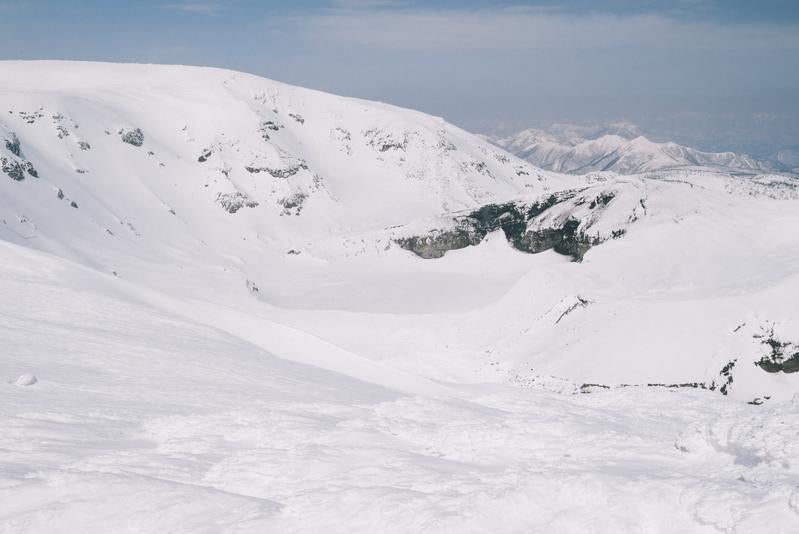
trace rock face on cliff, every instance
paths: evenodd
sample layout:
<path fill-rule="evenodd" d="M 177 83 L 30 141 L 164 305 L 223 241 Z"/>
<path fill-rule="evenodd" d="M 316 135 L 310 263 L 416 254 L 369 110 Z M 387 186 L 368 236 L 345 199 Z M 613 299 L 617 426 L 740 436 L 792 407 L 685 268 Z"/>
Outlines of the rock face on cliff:
<path fill-rule="evenodd" d="M 398 245 L 426 259 L 439 258 L 449 251 L 479 244 L 485 236 L 494 231 L 501 231 L 512 247 L 520 251 L 533 254 L 551 250 L 580 262 L 589 249 L 607 240 L 622 237 L 629 226 L 646 212 L 645 186 L 642 182 L 620 181 L 609 185 L 603 184 L 576 190 L 567 190 L 542 196 L 532 201 L 521 200 L 499 204 L 487 204 L 467 214 L 453 216 L 451 229 L 434 229 L 424 235 L 397 238 Z"/>

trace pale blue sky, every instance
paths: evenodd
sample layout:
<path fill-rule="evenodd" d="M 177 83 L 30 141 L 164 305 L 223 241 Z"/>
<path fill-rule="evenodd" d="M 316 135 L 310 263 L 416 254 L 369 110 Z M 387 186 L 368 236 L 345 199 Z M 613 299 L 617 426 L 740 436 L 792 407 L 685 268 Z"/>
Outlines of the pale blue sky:
<path fill-rule="evenodd" d="M 627 120 L 640 124 L 646 132 L 707 148 L 741 150 L 762 156 L 775 149 L 799 144 L 799 1 L 685 0 L 568 0 L 564 2 L 459 0 L 298 0 L 285 2 L 246 0 L 147 0 L 124 2 L 113 0 L 0 0 L 0 58 L 59 58 L 193 64 L 233 68 L 300 85 L 412 107 L 438 115 L 474 131 L 508 130 L 556 121 L 582 123 Z"/>

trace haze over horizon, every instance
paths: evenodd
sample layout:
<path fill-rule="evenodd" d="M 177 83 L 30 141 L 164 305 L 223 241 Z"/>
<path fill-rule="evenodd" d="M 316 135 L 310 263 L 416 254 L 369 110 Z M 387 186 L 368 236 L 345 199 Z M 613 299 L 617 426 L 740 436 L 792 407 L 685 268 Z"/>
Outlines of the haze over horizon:
<path fill-rule="evenodd" d="M 554 123 L 599 124 L 622 120 L 638 124 L 643 133 L 657 140 L 673 140 L 707 150 L 733 150 L 763 157 L 780 148 L 799 148 L 799 7 L 795 2 L 776 0 L 757 3 L 702 0 L 630 2 L 624 0 L 547 2 L 525 1 L 302 0 L 294 2 L 239 0 L 148 0 L 132 4 L 94 0 L 65 3 L 52 0 L 0 1 L 0 12 L 6 23 L 0 39 L 1 59 L 66 59 L 204 65 L 241 70 L 285 82 L 345 95 L 383 101 L 439 115 L 474 132 L 499 133 Z"/>

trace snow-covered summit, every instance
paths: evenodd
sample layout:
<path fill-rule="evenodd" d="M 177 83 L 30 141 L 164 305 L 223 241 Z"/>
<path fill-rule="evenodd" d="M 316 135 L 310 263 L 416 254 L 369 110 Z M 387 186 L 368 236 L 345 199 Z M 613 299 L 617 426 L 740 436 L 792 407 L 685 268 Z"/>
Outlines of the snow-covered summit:
<path fill-rule="evenodd" d="M 631 125 L 602 130 L 597 137 L 581 137 L 591 132 L 561 128 L 546 130 L 526 129 L 512 135 L 493 139 L 495 143 L 538 167 L 559 172 L 578 174 L 596 171 L 611 171 L 620 174 L 635 174 L 649 171 L 693 167 L 702 167 L 722 170 L 752 173 L 771 172 L 783 168 L 770 162 L 758 160 L 746 155 L 729 152 L 714 153 L 701 151 L 671 142 L 660 143 L 654 142 L 639 134 L 637 130 Z"/>
<path fill-rule="evenodd" d="M 233 224 L 276 235 L 275 227 L 302 233 L 317 229 L 378 227 L 448 210 L 460 209 L 546 187 L 548 175 L 438 118 L 384 104 L 345 98 L 274 82 L 251 75 L 210 68 L 58 62 L 3 62 L 0 71 L 3 99 L 0 133 L 5 140 L 20 140 L 20 155 L 0 147 L 7 168 L 33 166 L 39 177 L 23 173 L 16 184 L 3 183 L 6 212 L 23 210 L 27 219 L 37 224 L 63 226 L 53 211 L 74 201 L 81 209 L 68 215 L 71 224 L 117 233 L 118 220 L 130 218 L 130 209 L 149 211 L 157 227 L 202 223 Z"/>

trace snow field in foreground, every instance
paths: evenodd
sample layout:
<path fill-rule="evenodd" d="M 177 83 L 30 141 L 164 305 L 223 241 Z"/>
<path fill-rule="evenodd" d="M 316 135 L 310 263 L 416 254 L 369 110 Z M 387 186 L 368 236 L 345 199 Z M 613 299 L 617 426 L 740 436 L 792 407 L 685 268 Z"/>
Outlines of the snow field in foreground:
<path fill-rule="evenodd" d="M 505 386 L 459 386 L 452 396 L 411 395 L 275 357 L 241 339 L 126 299 L 114 280 L 42 254 L 5 246 L 0 260 L 7 274 L 0 283 L 0 343 L 5 353 L 0 363 L 0 425 L 0 531 L 5 532 L 610 532 L 793 532 L 799 527 L 798 401 L 753 407 L 709 392 L 632 388 L 573 395 Z M 24 388 L 12 382 L 24 372 L 37 375 L 39 382 Z"/>

